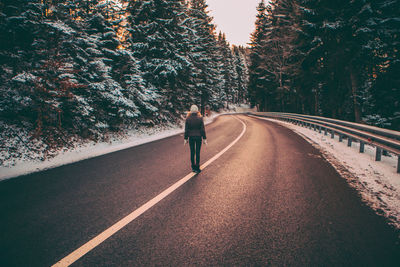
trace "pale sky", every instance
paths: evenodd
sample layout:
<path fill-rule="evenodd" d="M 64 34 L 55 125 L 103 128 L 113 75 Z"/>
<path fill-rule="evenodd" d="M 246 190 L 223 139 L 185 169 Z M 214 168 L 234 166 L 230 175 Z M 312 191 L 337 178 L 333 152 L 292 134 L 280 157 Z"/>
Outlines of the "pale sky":
<path fill-rule="evenodd" d="M 213 22 L 217 27 L 216 29 L 217 33 L 220 31 L 224 32 L 229 43 L 236 45 L 245 45 L 250 42 L 250 34 L 254 31 L 255 27 L 254 25 L 256 17 L 257 11 L 256 9 L 261 0 L 206 0 L 208 5 L 209 15 L 214 18 Z"/>

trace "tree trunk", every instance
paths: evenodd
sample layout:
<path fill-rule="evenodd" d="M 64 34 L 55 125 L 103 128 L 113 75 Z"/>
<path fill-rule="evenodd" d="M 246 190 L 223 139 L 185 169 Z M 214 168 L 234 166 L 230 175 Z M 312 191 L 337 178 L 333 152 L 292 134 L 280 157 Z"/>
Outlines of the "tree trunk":
<path fill-rule="evenodd" d="M 270 108 L 268 104 L 268 96 L 266 95 L 264 95 L 263 106 L 264 106 L 263 111 L 265 112 L 270 111 Z"/>
<path fill-rule="evenodd" d="M 350 76 L 353 101 L 354 109 L 354 118 L 355 122 L 361 122 L 361 109 L 357 99 L 358 87 L 358 81 L 353 68 L 351 68 L 350 71 Z"/>
<path fill-rule="evenodd" d="M 319 115 L 318 112 L 319 103 L 318 98 L 318 91 L 316 90 L 314 94 L 314 115 Z"/>
<path fill-rule="evenodd" d="M 204 94 L 201 94 L 201 98 L 200 103 L 201 101 L 200 106 L 200 112 L 202 115 L 203 116 L 204 116 L 205 110 L 205 99 Z"/>

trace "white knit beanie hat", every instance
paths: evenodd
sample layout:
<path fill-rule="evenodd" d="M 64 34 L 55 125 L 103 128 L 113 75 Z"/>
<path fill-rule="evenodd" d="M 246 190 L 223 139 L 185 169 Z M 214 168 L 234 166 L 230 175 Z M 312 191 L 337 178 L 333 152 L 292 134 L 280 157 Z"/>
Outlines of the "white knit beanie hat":
<path fill-rule="evenodd" d="M 190 109 L 190 112 L 194 112 L 192 113 L 197 112 L 198 112 L 198 107 L 196 105 L 192 105 Z"/>

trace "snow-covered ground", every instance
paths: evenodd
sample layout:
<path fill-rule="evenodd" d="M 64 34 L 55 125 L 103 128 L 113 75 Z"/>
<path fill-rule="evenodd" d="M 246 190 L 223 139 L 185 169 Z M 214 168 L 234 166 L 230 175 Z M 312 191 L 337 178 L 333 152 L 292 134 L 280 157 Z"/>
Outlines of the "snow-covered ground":
<path fill-rule="evenodd" d="M 101 143 L 90 142 L 81 145 L 73 149 L 67 151 L 61 152 L 56 156 L 44 161 L 37 160 L 37 161 L 32 160 L 28 161 L 24 160 L 15 160 L 13 166 L 8 167 L 0 166 L 0 181 L 3 180 L 31 173 L 53 168 L 71 163 L 125 149 L 168 137 L 184 132 L 184 124 L 180 126 L 172 127 L 158 127 L 141 131 L 135 131 L 130 133 L 124 138 L 120 138 L 112 140 L 109 142 L 99 142 Z M 205 124 L 209 124 L 217 117 L 226 113 L 212 113 L 209 117 L 205 117 Z"/>
<path fill-rule="evenodd" d="M 358 191 L 363 201 L 379 214 L 386 217 L 391 224 L 400 230 L 400 174 L 396 173 L 397 167 L 397 155 L 382 156 L 382 161 L 375 161 L 375 148 L 365 144 L 365 153 L 359 153 L 359 143 L 353 142 L 351 149 L 347 145 L 347 141 L 339 142 L 337 135 L 333 140 L 329 133 L 327 136 L 311 129 L 295 125 L 290 123 L 274 119 L 262 118 L 268 120 L 278 123 L 292 130 L 301 136 L 322 152 L 327 161 L 331 163 L 342 177 L 346 179 L 348 183 Z"/>

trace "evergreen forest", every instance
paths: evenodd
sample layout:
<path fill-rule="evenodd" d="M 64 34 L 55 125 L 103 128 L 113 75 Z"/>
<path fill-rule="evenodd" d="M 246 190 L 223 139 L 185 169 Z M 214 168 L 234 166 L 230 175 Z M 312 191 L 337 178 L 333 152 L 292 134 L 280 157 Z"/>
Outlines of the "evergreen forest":
<path fill-rule="evenodd" d="M 223 33 L 216 34 L 212 19 L 208 14 L 206 0 L 55 0 L 0 0 L 0 144 L 2 152 L 1 159 L 27 157 L 40 154 L 43 159 L 63 148 L 68 148 L 79 142 L 87 140 L 104 141 L 110 136 L 145 127 L 164 125 L 179 125 L 191 105 L 196 103 L 204 114 L 206 110 L 218 110 L 232 104 L 245 102 L 247 98 L 248 70 L 245 48 L 230 46 Z"/>
<path fill-rule="evenodd" d="M 204 114 L 209 110 L 220 110 L 232 104 L 249 103 L 259 111 L 286 112 L 315 115 L 368 124 L 400 131 L 400 0 L 259 0 L 254 31 L 250 37 L 249 47 L 229 45 L 224 33 L 217 32 L 205 0 L 0 0 L 0 163 L 15 158 L 45 158 L 72 147 L 79 142 L 104 141 L 133 130 L 163 126 L 180 125 L 191 105 L 196 103 Z"/>
<path fill-rule="evenodd" d="M 400 131 L 400 0 L 276 0 L 266 1 L 262 0 L 258 6 L 255 30 L 251 37 L 249 76 L 249 94 L 251 103 L 263 111 L 275 111 L 308 114 L 374 125 Z"/>

